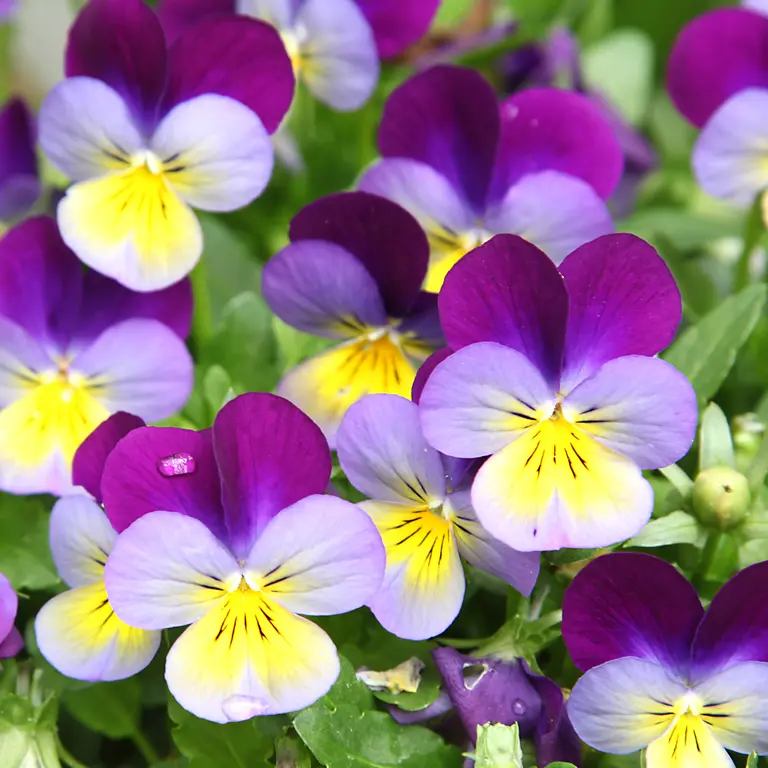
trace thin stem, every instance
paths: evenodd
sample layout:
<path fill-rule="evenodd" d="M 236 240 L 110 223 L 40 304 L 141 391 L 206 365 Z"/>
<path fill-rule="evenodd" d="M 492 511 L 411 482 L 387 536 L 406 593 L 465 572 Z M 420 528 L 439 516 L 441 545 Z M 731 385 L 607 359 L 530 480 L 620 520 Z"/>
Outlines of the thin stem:
<path fill-rule="evenodd" d="M 747 471 L 747 477 L 749 485 L 753 492 L 760 488 L 763 483 L 768 472 L 768 430 L 766 430 L 756 453 Z"/>
<path fill-rule="evenodd" d="M 190 276 L 193 289 L 194 301 L 194 307 L 192 325 L 193 337 L 198 351 L 202 349 L 213 335 L 213 320 L 210 297 L 206 277 L 206 265 L 202 259 L 195 267 Z"/>
<path fill-rule="evenodd" d="M 154 747 L 142 732 L 138 730 L 133 733 L 131 738 L 136 748 L 150 766 L 160 761 L 160 757 Z"/>
<path fill-rule="evenodd" d="M 756 197 L 755 201 L 747 215 L 744 228 L 742 252 L 736 265 L 734 276 L 734 291 L 737 292 L 749 284 L 749 274 L 750 258 L 761 238 L 765 229 L 763 221 L 762 201 L 763 193 Z"/>
<path fill-rule="evenodd" d="M 57 749 L 59 756 L 64 763 L 71 768 L 88 768 L 87 766 L 77 760 L 64 746 L 60 739 L 58 737 L 56 740 Z"/>

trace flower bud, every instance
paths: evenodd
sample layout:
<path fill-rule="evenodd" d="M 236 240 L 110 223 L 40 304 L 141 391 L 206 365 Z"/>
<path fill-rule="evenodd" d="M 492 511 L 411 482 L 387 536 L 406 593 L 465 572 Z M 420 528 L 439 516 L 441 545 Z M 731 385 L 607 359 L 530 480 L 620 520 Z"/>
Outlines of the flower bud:
<path fill-rule="evenodd" d="M 692 495 L 693 509 L 699 520 L 706 525 L 725 531 L 734 528 L 744 520 L 750 508 L 751 498 L 748 482 L 745 476 L 730 467 L 721 466 L 708 469 L 700 473 L 695 480 Z"/>

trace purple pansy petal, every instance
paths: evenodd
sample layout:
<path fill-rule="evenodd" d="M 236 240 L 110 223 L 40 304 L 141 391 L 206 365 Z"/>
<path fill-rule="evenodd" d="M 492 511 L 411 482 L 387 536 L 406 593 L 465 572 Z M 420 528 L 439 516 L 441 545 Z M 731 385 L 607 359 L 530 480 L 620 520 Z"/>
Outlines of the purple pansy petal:
<path fill-rule="evenodd" d="M 494 164 L 499 133 L 499 115 L 496 97 L 490 85 L 480 74 L 471 69 L 441 65 L 414 76 L 393 91 L 385 106 L 378 137 L 381 154 L 386 158 L 402 157 L 426 163 L 444 176 L 478 212 L 483 210 Z"/>
<path fill-rule="evenodd" d="M 124 437 L 109 455 L 105 466 L 101 484 L 106 512 L 114 528 L 120 533 L 137 519 L 151 512 L 164 510 L 181 513 L 200 520 L 219 538 L 224 539 L 226 535 L 220 499 L 221 492 L 210 429 L 199 432 L 184 429 L 147 427 L 134 430 Z M 193 472 L 165 478 L 160 472 L 159 465 L 162 459 L 184 452 L 194 458 L 195 468 Z"/>
<path fill-rule="evenodd" d="M 422 428 L 429 443 L 444 454 L 464 458 L 473 458 L 492 454 L 511 443 L 538 418 L 538 412 L 551 413 L 555 403 L 555 394 L 534 365 L 522 354 L 499 344 L 490 342 L 473 344 L 453 354 L 436 367 L 422 391 L 419 406 Z"/>
<path fill-rule="evenodd" d="M 445 345 L 445 338 L 440 320 L 437 294 L 421 291 L 418 295 L 409 313 L 397 326 L 397 332 L 406 339 L 413 338 L 422 345 L 432 349 Z M 420 360 L 425 356 L 422 349 L 415 359 Z"/>
<path fill-rule="evenodd" d="M 70 30 L 65 63 L 66 77 L 84 76 L 101 80 L 117 92 L 128 102 L 135 117 L 144 128 L 151 128 L 156 117 L 156 112 L 165 84 L 167 57 L 165 37 L 156 15 L 140 0 L 91 0 L 78 16 Z"/>
<path fill-rule="evenodd" d="M 570 303 L 563 375 L 561 389 L 566 392 L 608 360 L 625 355 L 654 355 L 671 343 L 682 316 L 681 296 L 672 273 L 654 248 L 636 236 L 628 234 L 604 235 L 582 246 L 567 257 L 559 268 L 567 286 Z"/>
<path fill-rule="evenodd" d="M 162 636 L 160 632 L 150 632 L 130 627 L 116 617 L 108 600 L 103 581 L 67 591 L 49 600 L 38 613 L 35 622 L 36 641 L 41 653 L 57 670 L 71 678 L 90 681 L 113 681 L 133 676 L 147 666 L 157 652 Z"/>
<path fill-rule="evenodd" d="M 423 503 L 427 505 L 442 502 L 446 492 L 444 471 L 439 453 L 426 442 L 421 430 L 418 407 L 413 403 L 397 395 L 378 394 L 367 396 L 349 408 L 336 435 L 336 448 L 341 466 L 349 481 L 360 491 L 372 499 L 404 504 Z"/>
<path fill-rule="evenodd" d="M 39 139 L 43 150 L 56 168 L 75 182 L 102 176 L 108 172 L 125 171 L 129 167 L 125 159 L 141 149 L 144 143 L 140 132 L 130 116 L 127 104 L 114 89 L 99 80 L 88 77 L 76 77 L 65 80 L 54 87 L 41 106 L 39 121 Z"/>
<path fill-rule="evenodd" d="M 551 88 L 534 88 L 525 90 L 508 98 L 500 106 L 501 132 L 490 196 L 491 200 L 500 200 L 513 184 L 528 174 L 551 170 L 579 178 L 588 183 L 602 199 L 606 199 L 613 193 L 619 181 L 623 168 L 623 155 L 611 127 L 599 110 L 587 97 L 577 93 Z"/>
<path fill-rule="evenodd" d="M 8 102 L 0 112 L 0 219 L 7 220 L 21 215 L 34 205 L 41 192 L 35 149 L 35 140 L 34 119 L 22 99 L 14 98 Z"/>
<path fill-rule="evenodd" d="M 583 180 L 555 171 L 545 171 L 525 176 L 514 184 L 502 199 L 487 212 L 484 221 L 486 227 L 492 232 L 518 234 L 544 251 L 557 265 L 574 249 L 595 238 L 613 231 L 613 223 L 607 206 L 590 185 Z"/>
<path fill-rule="evenodd" d="M 377 284 L 360 261 L 345 249 L 333 243 L 320 240 L 303 240 L 287 246 L 269 260 L 263 269 L 262 280 L 263 295 L 270 308 L 280 319 L 299 330 L 316 335 L 342 339 L 357 336 L 366 328 L 376 328 L 387 324 L 387 317 Z"/>
<path fill-rule="evenodd" d="M 563 280 L 551 260 L 535 246 L 514 235 L 499 235 L 465 256 L 449 273 L 439 296 L 440 315 L 448 345 L 456 349 L 478 342 L 497 342 L 524 354 L 553 386 L 557 387 L 568 315 L 568 298 Z"/>
<path fill-rule="evenodd" d="M 440 4 L 440 0 L 356 0 L 373 30 L 379 54 L 384 59 L 395 57 L 408 47 L 419 41 L 427 32 Z"/>
<path fill-rule="evenodd" d="M 223 407 L 215 419 L 213 429 L 214 446 L 222 483 L 222 500 L 230 544 L 238 558 L 245 558 L 256 540 L 269 522 L 282 510 L 307 496 L 324 492 L 330 479 L 331 461 L 328 445 L 319 428 L 300 410 L 283 398 L 264 393 L 252 393 L 239 396 Z"/>
<path fill-rule="evenodd" d="M 692 161 L 696 177 L 703 190 L 709 194 L 738 205 L 750 205 L 757 193 L 768 187 L 768 143 L 765 138 L 764 126 L 768 117 L 768 91 L 761 89 L 749 89 L 732 96 L 713 114 L 704 127 L 695 146 Z"/>
<path fill-rule="evenodd" d="M 130 432 L 146 425 L 144 420 L 137 416 L 122 411 L 114 414 L 96 428 L 81 444 L 74 455 L 72 469 L 73 484 L 84 488 L 99 504 L 104 503 L 101 488 L 101 482 L 107 458 L 120 440 Z"/>
<path fill-rule="evenodd" d="M 293 68 L 280 37 L 274 28 L 263 22 L 240 16 L 207 19 L 193 26 L 174 42 L 169 51 L 169 69 L 168 84 L 163 103 L 166 112 L 176 105 L 206 93 L 220 94 L 239 101 L 258 115 L 268 132 L 275 131 L 289 108 L 293 96 L 294 82 Z"/>
<path fill-rule="evenodd" d="M 742 0 L 741 5 L 743 7 L 760 13 L 768 16 L 768 0 Z"/>
<path fill-rule="evenodd" d="M 30 375 L 49 370 L 53 367 L 53 363 L 43 347 L 29 334 L 15 323 L 0 316 L 0 407 L 6 407 L 30 393 Z"/>
<path fill-rule="evenodd" d="M 231 590 L 236 588 L 240 579 L 240 570 L 237 562 L 227 548 L 199 520 L 174 512 L 158 511 L 147 514 L 135 521 L 118 537 L 105 569 L 105 582 L 110 602 L 118 617 L 130 625 L 144 629 L 160 629 L 185 625 L 197 620 L 218 603 Z"/>
<path fill-rule="evenodd" d="M 251 586 L 265 591 L 269 597 L 291 612 L 308 615 L 328 615 L 346 612 L 360 607 L 370 600 L 381 585 L 385 564 L 385 551 L 378 532 L 368 516 L 356 506 L 344 500 L 329 495 L 313 495 L 299 501 L 283 510 L 269 522 L 249 554 L 245 566 L 245 576 Z"/>
<path fill-rule="evenodd" d="M 629 458 L 643 469 L 654 469 L 672 464 L 686 454 L 695 437 L 698 410 L 695 392 L 685 376 L 668 363 L 659 359 L 639 356 L 627 356 L 607 362 L 574 389 L 563 402 L 563 413 L 568 420 L 577 425 L 606 447 Z"/>
<path fill-rule="evenodd" d="M 644 748 L 664 734 L 674 721 L 674 704 L 684 698 L 689 691 L 685 684 L 657 662 L 641 658 L 618 658 L 591 669 L 576 684 L 570 695 L 567 707 L 569 717 L 579 737 L 594 749 L 613 754 L 628 754 Z"/>
<path fill-rule="evenodd" d="M 184 343 L 166 326 L 154 320 L 144 319 L 134 319 L 124 321 L 107 329 L 87 348 L 72 361 L 72 369 L 93 380 L 93 396 L 111 412 L 122 410 L 137 414 L 147 421 L 159 421 L 176 413 L 185 403 L 192 389 L 193 363 Z"/>
<path fill-rule="evenodd" d="M 440 691 L 436 700 L 423 709 L 414 711 L 407 711 L 395 705 L 389 705 L 387 708 L 389 713 L 396 722 L 402 725 L 408 725 L 419 724 L 431 719 L 443 716 L 453 710 L 453 704 L 450 698 L 446 692 Z"/>
<path fill-rule="evenodd" d="M 156 11 L 162 25 L 167 40 L 172 43 L 190 27 L 200 22 L 206 17 L 221 14 L 233 14 L 236 9 L 236 0 L 160 0 Z"/>
<path fill-rule="evenodd" d="M 563 606 L 563 636 L 571 657 L 578 668 L 584 671 L 625 655 L 654 660 L 673 669 L 687 663 L 692 641 L 704 612 L 695 589 L 671 564 L 650 555 L 633 553 L 616 553 L 598 557 L 580 572 L 566 591 Z"/>
<path fill-rule="evenodd" d="M 745 661 L 768 662 L 768 606 L 755 596 L 763 595 L 768 587 L 768 562 L 763 562 L 751 566 L 737 574 L 721 588 L 712 601 L 697 632 L 693 645 L 694 675 L 701 675 L 715 669 L 721 669 L 735 662 Z"/>
<path fill-rule="evenodd" d="M 760 14 L 743 9 L 724 8 L 707 12 L 692 20 L 680 33 L 670 56 L 667 72 L 667 86 L 672 100 L 683 115 L 696 126 L 702 127 L 716 110 L 733 95 L 745 89 L 768 87 L 768 19 Z"/>
<path fill-rule="evenodd" d="M 453 515 L 454 533 L 461 556 L 472 565 L 501 579 L 512 586 L 523 595 L 530 595 L 537 581 L 540 565 L 540 554 L 533 552 L 517 552 L 491 536 L 480 524 L 471 504 L 469 489 L 450 494 L 447 504 Z"/>
<path fill-rule="evenodd" d="M 18 607 L 18 596 L 10 582 L 5 575 L 0 573 L 0 640 L 4 640 L 9 634 L 13 628 L 17 613 Z"/>
<path fill-rule="evenodd" d="M 297 54 L 299 75 L 311 93 L 320 101 L 339 111 L 351 111 L 359 108 L 370 98 L 378 82 L 379 66 L 372 30 L 354 0 L 335 0 L 332 5 L 323 0 L 305 0 L 298 7 L 298 13 L 295 20 L 296 29 L 301 30 Z M 292 30 L 286 30 L 290 36 Z"/>
<path fill-rule="evenodd" d="M 290 226 L 291 241 L 324 240 L 337 244 L 351 253 L 362 263 L 377 283 L 388 314 L 394 317 L 401 317 L 407 314 L 416 300 L 427 269 L 429 248 L 426 236 L 416 221 L 408 212 L 389 200 L 363 192 L 350 192 L 327 196 L 303 208 L 293 219 Z"/>
<path fill-rule="evenodd" d="M 270 138 L 258 116 L 245 105 L 229 97 L 216 94 L 204 94 L 178 104 L 162 119 L 151 140 L 151 149 L 160 158 L 176 158 L 167 172 L 166 179 L 181 198 L 198 209 L 217 212 L 234 210 L 250 203 L 263 192 L 271 176 L 274 160 L 274 155 Z"/>
<path fill-rule="evenodd" d="M 264 20 L 273 26 L 282 33 L 289 30 L 295 25 L 296 17 L 301 5 L 304 0 L 235 0 L 235 8 L 236 12 Z"/>
<path fill-rule="evenodd" d="M 113 547 L 117 534 L 101 508 L 94 500 L 82 495 L 74 495 L 61 498 L 54 505 L 50 520 L 49 539 L 52 557 L 61 578 L 71 588 L 102 582 L 105 563 Z"/>
<path fill-rule="evenodd" d="M 7 658 L 11 658 L 17 655 L 24 647 L 24 640 L 20 632 L 16 627 L 13 627 L 9 633 L 0 643 L 0 659 Z"/>
<path fill-rule="evenodd" d="M 446 346 L 438 350 L 430 355 L 419 368 L 416 373 L 412 388 L 411 398 L 415 403 L 419 403 L 424 387 L 432 373 L 438 365 L 453 354 L 453 350 Z"/>

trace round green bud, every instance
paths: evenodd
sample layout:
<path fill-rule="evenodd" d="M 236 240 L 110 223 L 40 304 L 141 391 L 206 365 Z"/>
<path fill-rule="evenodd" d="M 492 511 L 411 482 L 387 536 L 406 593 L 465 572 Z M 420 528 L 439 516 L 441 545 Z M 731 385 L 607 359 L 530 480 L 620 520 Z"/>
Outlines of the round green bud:
<path fill-rule="evenodd" d="M 747 478 L 736 470 L 725 466 L 711 468 L 700 472 L 695 481 L 692 494 L 693 510 L 699 520 L 706 525 L 725 531 L 734 528 L 742 522 L 749 512 L 751 497 Z"/>

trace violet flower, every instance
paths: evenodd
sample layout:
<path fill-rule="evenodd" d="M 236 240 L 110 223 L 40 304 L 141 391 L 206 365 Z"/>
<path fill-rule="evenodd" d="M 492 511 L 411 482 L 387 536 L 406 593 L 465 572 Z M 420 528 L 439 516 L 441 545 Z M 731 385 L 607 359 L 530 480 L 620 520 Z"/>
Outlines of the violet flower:
<path fill-rule="evenodd" d="M 465 588 L 462 559 L 502 579 L 524 594 L 529 595 L 535 584 L 539 569 L 539 554 L 516 552 L 492 538 L 483 528 L 472 508 L 468 483 L 463 483 L 468 463 L 446 458 L 428 445 L 422 434 L 417 406 L 400 396 L 381 394 L 367 396 L 348 410 L 336 438 L 336 446 L 341 466 L 352 485 L 372 499 L 359 504 L 371 517 L 383 538 L 387 559 L 384 582 L 369 606 L 384 628 L 401 637 L 418 640 L 441 634 L 454 621 L 462 606 Z"/>
<path fill-rule="evenodd" d="M 622 153 L 611 128 L 596 107 L 582 95 L 550 88 L 527 90 L 498 103 L 493 89 L 477 71 L 443 64 L 416 75 L 395 90 L 387 101 L 379 131 L 379 149 L 384 159 L 364 173 L 359 188 L 394 200 L 411 212 L 426 230 L 431 246 L 430 267 L 424 290 L 438 292 L 448 270 L 467 252 L 496 233 L 518 233 L 543 248 L 558 264 L 572 249 L 614 228 L 605 201 L 614 191 L 622 172 Z"/>
<path fill-rule="evenodd" d="M 694 125 L 702 128 L 694 149 L 692 163 L 697 180 L 706 193 L 746 208 L 768 188 L 768 147 L 765 142 L 764 124 L 768 116 L 768 60 L 764 54 L 768 43 L 768 15 L 745 8 L 724 8 L 707 12 L 690 22 L 679 35 L 669 61 L 667 80 L 670 96 L 681 113 Z M 763 195 L 763 219 L 768 222 L 768 203 Z"/>
<path fill-rule="evenodd" d="M 35 132 L 34 119 L 22 99 L 13 98 L 0 111 L 0 220 L 9 221 L 23 216 L 34 206 L 41 194 L 41 187 L 35 150 Z"/>
<path fill-rule="evenodd" d="M 50 548 L 58 573 L 70 589 L 54 597 L 43 606 L 35 620 L 36 640 L 42 654 L 60 672 L 72 678 L 91 681 L 113 681 L 132 676 L 148 665 L 160 645 L 161 633 L 132 628 L 117 618 L 108 600 L 104 582 L 104 568 L 118 535 L 102 508 L 101 480 L 107 458 L 118 442 L 130 432 L 144 425 L 143 419 L 124 412 L 118 412 L 101 424 L 78 448 L 73 461 L 73 483 L 88 491 L 92 498 L 80 494 L 63 497 L 54 505 L 50 522 Z"/>
<path fill-rule="evenodd" d="M 278 386 L 278 392 L 296 404 L 318 423 L 332 444 L 339 424 L 348 407 L 366 394 L 385 393 L 409 397 L 417 366 L 444 341 L 437 314 L 436 297 L 419 292 L 428 263 L 428 241 L 416 221 L 402 208 L 383 198 L 361 192 L 330 195 L 307 206 L 294 217 L 290 229 L 291 244 L 274 256 L 264 267 L 262 285 L 264 297 L 274 313 L 292 327 L 311 334 L 341 340 L 340 344 L 290 370 Z"/>
<path fill-rule="evenodd" d="M 579 573 L 566 593 L 563 609 L 563 635 L 572 659 L 585 674 L 575 685 L 566 708 L 578 735 L 589 745 L 605 753 L 626 754 L 645 749 L 646 768 L 676 766 L 711 768 L 735 768 L 726 748 L 741 754 L 768 753 L 768 611 L 760 598 L 768 589 L 768 563 L 759 563 L 737 574 L 721 588 L 705 612 L 694 587 L 668 562 L 645 554 L 621 553 L 600 556 Z"/>
<path fill-rule="evenodd" d="M 11 229 L 0 241 L 0 357 L 3 361 L 0 394 L 0 489 L 15 493 L 64 493 L 71 489 L 70 466 L 76 450 L 91 431 L 112 413 L 123 409 L 152 421 L 168 418 L 180 409 L 192 391 L 193 363 L 184 343 L 191 322 L 192 298 L 188 280 L 162 291 L 139 295 L 92 271 L 84 272 L 77 258 L 62 241 L 54 221 L 48 217 L 31 218 Z"/>
<path fill-rule="evenodd" d="M 223 406 L 211 430 L 197 431 L 141 427 L 120 441 L 106 463 L 102 485 L 106 511 L 115 529 L 121 532 L 105 567 L 106 594 L 119 619 L 145 630 L 191 625 L 170 648 L 166 663 L 166 681 L 175 700 L 195 715 L 218 723 L 303 709 L 326 693 L 339 675 L 339 658 L 331 639 L 316 625 L 301 616 L 340 614 L 362 606 L 381 586 L 385 556 L 380 537 L 368 516 L 353 504 L 325 494 L 332 463 L 328 446 L 318 427 L 291 403 L 271 394 L 243 394 Z M 188 458 L 184 467 L 169 477 L 167 462 L 182 453 Z"/>
<path fill-rule="evenodd" d="M 667 266 L 651 246 L 631 234 L 602 236 L 571 253 L 558 269 L 540 249 L 514 235 L 500 235 L 467 255 L 450 271 L 439 297 L 440 318 L 450 347 L 456 351 L 438 363 L 424 385 L 419 404 L 425 439 L 439 451 L 462 458 L 489 456 L 472 483 L 471 501 L 483 527 L 514 550 L 533 551 L 608 546 L 636 534 L 650 518 L 654 493 L 640 470 L 667 466 L 684 456 L 693 441 L 697 415 L 696 396 L 688 380 L 668 363 L 652 357 L 671 342 L 681 317 L 681 295 Z"/>
<path fill-rule="evenodd" d="M 18 607 L 18 597 L 16 592 L 6 576 L 0 573 L 0 659 L 11 658 L 20 652 L 24 645 L 23 639 L 15 624 Z"/>
<path fill-rule="evenodd" d="M 291 103 L 294 81 L 290 60 L 277 34 L 268 24 L 244 17 L 213 18 L 195 26 L 168 48 L 158 17 L 140 0 L 90 0 L 71 27 L 66 57 L 66 78 L 47 97 L 40 110 L 40 143 L 53 164 L 75 182 L 58 206 L 57 216 L 64 240 L 86 264 L 134 290 L 149 291 L 167 287 L 185 277 L 199 260 L 203 248 L 202 229 L 190 206 L 210 211 L 231 211 L 251 203 L 265 189 L 273 169 L 273 151 L 268 133 L 275 130 Z"/>

